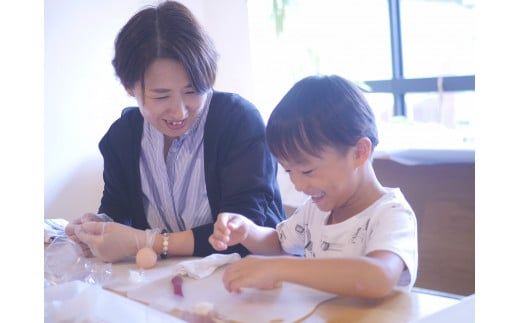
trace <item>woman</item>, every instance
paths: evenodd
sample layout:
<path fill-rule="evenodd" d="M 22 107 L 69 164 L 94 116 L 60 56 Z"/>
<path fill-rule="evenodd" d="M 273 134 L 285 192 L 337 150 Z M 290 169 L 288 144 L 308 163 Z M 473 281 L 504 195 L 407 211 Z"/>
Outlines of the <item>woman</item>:
<path fill-rule="evenodd" d="M 188 9 L 178 2 L 166 1 L 155 7 L 147 8 L 134 15 L 121 30 L 115 42 L 115 56 L 112 62 L 116 73 L 127 92 L 136 99 L 139 108 L 126 108 L 101 140 L 99 146 L 104 159 L 104 189 L 98 214 L 89 213 L 74 221 L 66 229 L 67 234 L 83 244 L 90 252 L 106 261 L 118 261 L 134 254 L 150 240 L 156 252 L 162 255 L 187 255 L 204 256 L 217 251 L 207 242 L 219 212 L 231 212 L 243 214 L 259 225 L 273 227 L 285 217 L 276 180 L 277 165 L 265 143 L 265 127 L 258 111 L 251 103 L 235 94 L 219 92 L 212 89 L 216 75 L 216 52 L 211 41 Z M 247 254 L 249 250 L 239 245 L 226 251 Z M 145 232 L 149 227 L 156 230 Z"/>

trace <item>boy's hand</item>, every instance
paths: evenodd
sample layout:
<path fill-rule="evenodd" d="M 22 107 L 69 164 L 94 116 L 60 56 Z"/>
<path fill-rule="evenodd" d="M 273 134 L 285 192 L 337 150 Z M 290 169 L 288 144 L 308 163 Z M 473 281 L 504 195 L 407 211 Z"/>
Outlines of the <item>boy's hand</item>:
<path fill-rule="evenodd" d="M 280 267 L 277 265 L 276 258 L 272 258 L 259 256 L 249 256 L 226 267 L 223 277 L 223 281 L 226 289 L 232 293 L 240 293 L 242 288 L 247 288 L 270 289 L 277 288 L 281 286 L 278 275 Z"/>
<path fill-rule="evenodd" d="M 219 214 L 214 226 L 213 234 L 209 237 L 209 241 L 214 249 L 220 251 L 225 250 L 229 247 L 242 242 L 247 239 L 248 233 L 248 227 L 251 222 L 249 219 L 239 214 L 224 212 Z"/>

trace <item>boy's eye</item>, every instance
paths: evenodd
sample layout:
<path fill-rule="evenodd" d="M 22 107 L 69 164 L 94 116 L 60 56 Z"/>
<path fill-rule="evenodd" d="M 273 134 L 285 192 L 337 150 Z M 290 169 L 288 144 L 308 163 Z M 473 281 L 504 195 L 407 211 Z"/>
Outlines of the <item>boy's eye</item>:
<path fill-rule="evenodd" d="M 162 100 L 168 98 L 168 96 L 165 96 L 161 97 L 156 97 L 152 99 L 158 100 Z"/>
<path fill-rule="evenodd" d="M 305 175 L 308 175 L 312 173 L 314 171 L 312 170 L 306 170 L 308 171 L 303 171 L 301 172 Z"/>

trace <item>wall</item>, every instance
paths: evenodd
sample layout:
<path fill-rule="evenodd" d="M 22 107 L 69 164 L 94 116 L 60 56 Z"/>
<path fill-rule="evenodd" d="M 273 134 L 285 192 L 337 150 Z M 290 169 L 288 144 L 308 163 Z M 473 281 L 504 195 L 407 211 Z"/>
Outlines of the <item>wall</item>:
<path fill-rule="evenodd" d="M 146 5 L 157 1 L 131 0 L 106 1 L 100 0 L 83 1 L 45 0 L 44 5 L 44 143 L 44 217 L 72 219 L 88 211 L 96 211 L 102 192 L 102 159 L 98 151 L 97 144 L 112 122 L 120 115 L 121 109 L 136 103 L 126 93 L 115 76 L 111 64 L 114 40 L 119 30 L 133 14 Z M 219 68 L 215 88 L 219 90 L 236 92 L 247 98 L 251 97 L 250 88 L 250 71 L 246 0 L 186 0 L 181 2 L 188 6 L 206 29 L 214 41 L 220 55 Z"/>
<path fill-rule="evenodd" d="M 399 187 L 413 208 L 417 218 L 419 247 L 419 263 L 416 287 L 431 289 L 462 295 L 469 295 L 475 293 L 475 164 L 446 164 L 407 166 L 385 159 L 375 159 L 374 168 L 381 183 L 388 187 Z"/>

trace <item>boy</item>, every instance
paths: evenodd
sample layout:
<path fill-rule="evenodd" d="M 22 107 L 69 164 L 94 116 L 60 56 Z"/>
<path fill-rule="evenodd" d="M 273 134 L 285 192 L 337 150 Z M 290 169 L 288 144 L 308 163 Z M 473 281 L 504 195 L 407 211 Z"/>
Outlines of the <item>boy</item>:
<path fill-rule="evenodd" d="M 230 246 L 240 243 L 253 253 L 262 255 L 303 254 L 305 258 L 292 256 L 276 257 L 251 256 L 227 267 L 223 277 L 227 291 L 238 292 L 243 288 L 273 288 L 286 281 L 345 296 L 379 298 L 390 294 L 395 288 L 410 289 L 415 282 L 417 267 L 417 238 L 415 214 L 398 188 L 385 188 L 379 182 L 371 165 L 373 151 L 378 139 L 374 116 L 364 97 L 354 84 L 338 76 L 311 76 L 296 83 L 280 102 L 272 113 L 267 126 L 267 141 L 272 152 L 289 175 L 296 189 L 310 196 L 309 200 L 289 218 L 277 225 L 276 229 L 259 226 L 240 214 L 222 213 L 214 224 L 214 231 L 208 240 L 216 250 L 224 250 Z"/>

